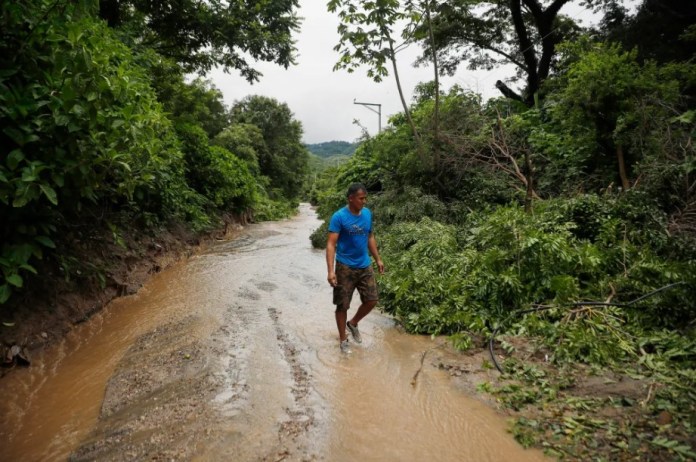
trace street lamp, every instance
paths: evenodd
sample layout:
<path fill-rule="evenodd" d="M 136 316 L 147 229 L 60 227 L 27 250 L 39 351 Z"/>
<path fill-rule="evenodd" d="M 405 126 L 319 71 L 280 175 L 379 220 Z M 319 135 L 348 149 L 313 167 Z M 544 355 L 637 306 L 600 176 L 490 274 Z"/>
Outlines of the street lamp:
<path fill-rule="evenodd" d="M 378 135 L 381 131 L 381 104 L 374 103 L 370 103 L 358 102 L 354 99 L 353 103 L 356 104 L 365 106 L 365 107 L 379 115 L 378 116 Z M 374 109 L 370 106 L 376 106 L 377 110 Z"/>

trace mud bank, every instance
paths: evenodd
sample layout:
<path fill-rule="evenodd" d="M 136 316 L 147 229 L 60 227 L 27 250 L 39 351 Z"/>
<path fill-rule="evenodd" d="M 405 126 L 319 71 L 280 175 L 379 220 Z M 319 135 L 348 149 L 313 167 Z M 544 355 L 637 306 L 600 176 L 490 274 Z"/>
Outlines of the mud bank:
<path fill-rule="evenodd" d="M 139 231 L 116 236 L 111 229 L 94 230 L 74 236 L 70 244 L 63 244 L 74 255 L 70 260 L 74 267 L 80 267 L 72 274 L 65 275 L 64 265 L 56 260 L 47 259 L 39 270 L 40 277 L 26 279 L 24 290 L 0 308 L 0 362 L 4 363 L 0 370 L 0 379 L 16 367 L 24 367 L 16 361 L 10 362 L 10 347 L 18 345 L 29 359 L 39 350 L 62 340 L 75 326 L 88 320 L 116 298 L 136 293 L 150 277 L 175 263 L 192 255 L 214 242 L 234 237 L 250 220 L 245 216 L 225 216 L 225 227 L 203 234 L 197 234 L 181 226 L 161 230 L 145 235 Z"/>

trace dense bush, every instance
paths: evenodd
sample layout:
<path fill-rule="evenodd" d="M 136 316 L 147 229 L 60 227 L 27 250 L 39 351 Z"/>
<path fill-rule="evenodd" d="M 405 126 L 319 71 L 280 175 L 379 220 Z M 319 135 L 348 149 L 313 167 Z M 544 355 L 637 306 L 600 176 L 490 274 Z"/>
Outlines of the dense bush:
<path fill-rule="evenodd" d="M 246 164 L 225 148 L 213 146 L 210 150 L 210 164 L 206 169 L 208 176 L 207 188 L 208 192 L 216 206 L 223 210 L 243 211 L 253 205 L 256 182 L 249 171 Z"/>
<path fill-rule="evenodd" d="M 290 217 L 297 213 L 299 203 L 294 200 L 289 199 L 281 200 L 274 200 L 265 195 L 260 195 L 257 199 L 253 211 L 253 216 L 256 221 L 272 221 Z"/>
<path fill-rule="evenodd" d="M 179 124 L 177 129 L 185 159 L 187 181 L 195 190 L 208 199 L 213 206 L 223 210 L 241 212 L 254 204 L 254 196 L 256 188 L 256 183 L 248 168 L 247 164 L 221 146 L 210 146 L 208 138 L 203 129 L 196 125 L 188 124 Z"/>
<path fill-rule="evenodd" d="M 310 238 L 313 247 L 319 249 L 325 249 L 328 235 L 328 221 L 323 221 L 320 226 L 311 233 Z"/>
<path fill-rule="evenodd" d="M 472 213 L 462 227 L 438 223 L 426 218 L 418 222 L 402 222 L 394 225 L 380 235 L 385 260 L 391 271 L 381 280 L 384 308 L 402 321 L 410 331 L 426 333 L 453 333 L 463 329 L 485 334 L 482 322 L 501 323 L 512 313 L 535 304 L 554 304 L 560 308 L 581 300 L 602 301 L 609 295 L 624 303 L 669 283 L 684 281 L 688 284 L 623 311 L 623 317 L 629 316 L 647 326 L 677 327 L 696 316 L 691 288 L 695 282 L 694 260 L 679 262 L 665 260 L 642 243 L 631 241 L 628 233 L 622 233 L 618 243 L 614 234 L 617 228 L 626 230 L 631 224 L 613 219 L 598 226 L 604 230 L 593 243 L 574 234 L 578 227 L 574 221 L 564 219 L 565 201 L 560 201 L 531 216 L 516 207 L 501 207 L 492 212 Z"/>
<path fill-rule="evenodd" d="M 263 153 L 268 149 L 263 138 L 263 135 L 260 129 L 254 125 L 248 124 L 234 124 L 227 127 L 215 137 L 212 141 L 214 145 L 223 147 L 245 162 L 250 172 L 255 176 L 260 176 L 260 169 L 258 160 L 259 152 Z"/>
<path fill-rule="evenodd" d="M 464 230 L 425 219 L 419 223 L 397 224 L 382 238 L 385 257 L 391 269 L 388 276 L 382 279 L 385 309 L 403 320 L 408 329 L 419 332 L 431 331 L 453 333 L 459 330 L 482 331 L 484 319 L 494 323 L 503 320 L 513 311 L 534 302 L 553 300 L 560 303 L 577 298 L 585 282 L 581 280 L 583 274 L 598 274 L 602 263 L 601 257 L 593 245 L 574 240 L 566 224 L 529 217 L 516 207 L 503 207 L 490 214 L 474 214 Z"/>
<path fill-rule="evenodd" d="M 401 190 L 395 189 L 391 189 L 374 197 L 369 197 L 370 203 L 379 213 L 375 218 L 376 222 L 381 226 L 388 225 L 398 222 L 417 222 L 426 217 L 430 218 L 436 221 L 447 222 L 451 216 L 450 211 L 446 205 L 433 195 L 424 194 L 421 190 L 415 187 L 407 186 Z"/>
<path fill-rule="evenodd" d="M 0 302 L 7 301 L 11 287 L 22 287 L 22 272 L 35 272 L 32 260 L 42 257 L 44 249 L 54 247 L 53 238 L 63 226 L 95 207 L 126 210 L 146 216 L 186 215 L 193 218 L 200 216 L 196 198 L 184 181 L 182 160 L 170 122 L 163 113 L 144 71 L 136 65 L 130 51 L 117 40 L 105 25 L 93 20 L 77 6 L 59 5 L 54 10 L 38 1 L 19 4 L 2 3 L 3 32 L 0 47 L 2 73 L 0 77 L 0 149 L 0 219 L 3 223 L 0 256 L 4 279 L 0 287 Z M 39 20 L 39 12 L 42 7 L 47 10 Z"/>

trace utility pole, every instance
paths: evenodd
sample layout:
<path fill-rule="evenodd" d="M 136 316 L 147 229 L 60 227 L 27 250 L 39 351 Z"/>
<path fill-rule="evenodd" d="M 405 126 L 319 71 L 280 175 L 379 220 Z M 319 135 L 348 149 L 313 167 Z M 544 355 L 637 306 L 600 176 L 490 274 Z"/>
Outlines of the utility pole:
<path fill-rule="evenodd" d="M 353 103 L 356 104 L 365 106 L 367 108 L 378 115 L 378 135 L 381 131 L 381 104 L 374 103 L 370 103 L 358 102 L 354 99 Z M 373 106 L 377 106 L 377 110 L 373 109 L 372 105 Z"/>

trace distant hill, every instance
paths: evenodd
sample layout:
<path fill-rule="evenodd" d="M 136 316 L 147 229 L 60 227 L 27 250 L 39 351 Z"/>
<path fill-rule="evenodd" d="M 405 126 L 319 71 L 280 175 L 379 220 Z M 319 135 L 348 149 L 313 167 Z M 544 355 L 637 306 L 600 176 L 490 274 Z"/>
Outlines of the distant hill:
<path fill-rule="evenodd" d="M 329 157 L 320 157 L 310 152 L 309 161 L 310 172 L 320 172 L 330 167 L 336 167 L 350 159 L 351 156 L 347 155 L 333 155 Z"/>
<path fill-rule="evenodd" d="M 334 156 L 349 156 L 354 153 L 359 143 L 352 143 L 344 141 L 331 141 L 315 144 L 305 144 L 306 148 L 315 155 L 321 158 L 328 158 Z"/>

